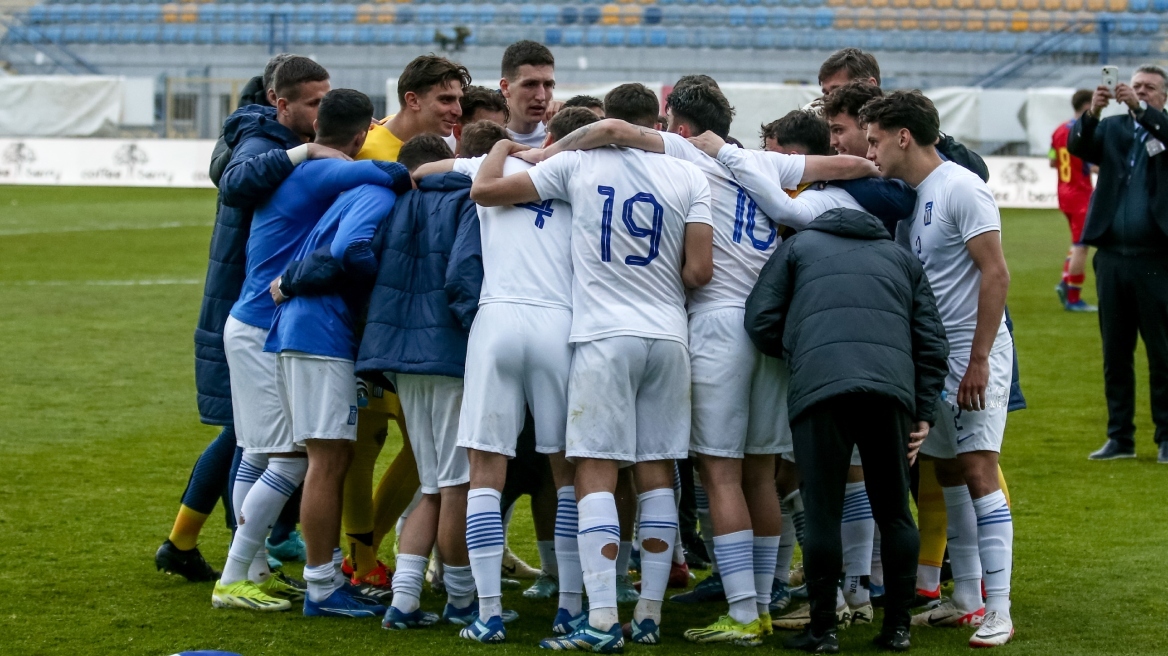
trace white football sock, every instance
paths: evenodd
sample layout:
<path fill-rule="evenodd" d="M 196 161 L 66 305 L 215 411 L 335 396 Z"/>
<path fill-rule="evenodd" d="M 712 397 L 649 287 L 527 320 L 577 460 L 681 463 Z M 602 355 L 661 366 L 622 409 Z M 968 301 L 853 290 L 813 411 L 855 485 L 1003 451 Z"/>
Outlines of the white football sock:
<path fill-rule="evenodd" d="M 685 563 L 685 550 L 679 528 L 675 535 L 674 544 L 672 552 L 672 563 L 679 566 Z"/>
<path fill-rule="evenodd" d="M 271 570 L 267 558 L 267 551 L 266 546 L 261 546 L 257 552 L 250 565 L 248 571 L 247 578 L 252 581 L 257 583 L 261 583 L 267 579 L 271 574 Z"/>
<path fill-rule="evenodd" d="M 334 569 L 334 576 L 335 584 L 337 588 L 343 587 L 347 579 L 342 570 L 344 559 L 344 552 L 340 547 L 334 547 L 332 554 L 332 562 Z"/>
<path fill-rule="evenodd" d="M 953 601 L 958 608 L 971 612 L 982 608 L 981 585 L 982 568 L 978 550 L 978 534 L 977 519 L 967 485 L 941 488 L 945 499 L 947 516 L 947 541 L 954 583 Z"/>
<path fill-rule="evenodd" d="M 876 525 L 873 536 L 873 542 L 869 580 L 870 586 L 884 587 L 884 576 L 881 551 L 881 537 L 879 527 Z"/>
<path fill-rule="evenodd" d="M 785 584 L 789 584 L 790 578 L 790 569 L 795 549 L 797 545 L 795 527 L 793 519 L 793 509 L 789 499 L 794 495 L 790 495 L 781 502 L 782 515 L 781 519 L 782 527 L 777 555 L 774 577 Z"/>
<path fill-rule="evenodd" d="M 284 504 L 304 479 L 307 469 L 307 458 L 272 458 L 241 504 L 240 516 L 245 520 L 238 527 L 230 549 L 222 580 L 223 584 L 230 584 L 250 577 L 253 572 L 258 576 L 250 579 L 260 583 L 269 573 L 264 546 L 264 541 L 283 508 Z M 261 559 L 263 564 L 257 566 L 256 561 Z"/>
<path fill-rule="evenodd" d="M 1001 489 L 972 501 L 977 518 L 978 544 L 979 555 L 983 567 L 986 596 L 985 607 L 987 613 L 995 611 L 1008 618 L 1010 614 L 1010 593 L 1012 562 L 1013 525 L 1011 512 Z"/>
<path fill-rule="evenodd" d="M 427 557 L 418 555 L 406 554 L 398 554 L 396 561 L 396 567 L 392 582 L 393 595 L 392 606 L 403 613 L 411 613 L 419 608 L 424 576 L 428 561 Z"/>
<path fill-rule="evenodd" d="M 264 454 L 249 453 L 245 452 L 237 469 L 235 480 L 232 487 L 232 495 L 231 500 L 236 523 L 239 524 L 243 510 L 242 506 L 249 492 L 268 466 L 268 456 Z"/>
<path fill-rule="evenodd" d="M 869 590 L 860 584 L 860 578 L 870 574 L 871 559 L 875 526 L 864 482 L 846 483 L 841 524 L 841 536 L 843 552 L 843 563 L 845 575 L 844 596 L 850 606 L 861 607 L 869 603 Z"/>
<path fill-rule="evenodd" d="M 619 544 L 618 555 L 616 563 L 616 571 L 618 576 L 627 576 L 629 572 L 631 556 L 633 549 L 633 542 L 629 541 L 621 541 Z"/>
<path fill-rule="evenodd" d="M 474 601 L 476 589 L 474 577 L 470 566 L 457 566 L 445 565 L 443 575 L 443 579 L 447 592 L 447 599 L 448 603 L 458 609 L 464 609 Z M 500 607 L 493 613 L 486 615 L 489 619 L 492 615 L 501 615 L 501 595 L 493 597 L 493 604 L 498 604 Z"/>
<path fill-rule="evenodd" d="M 938 590 L 940 586 L 941 567 L 918 564 L 917 580 L 916 587 L 919 590 L 933 592 Z"/>
<path fill-rule="evenodd" d="M 307 585 L 307 595 L 313 602 L 321 602 L 328 598 L 337 588 L 335 580 L 332 562 L 316 566 L 305 566 L 303 570 L 304 579 Z"/>
<path fill-rule="evenodd" d="M 537 541 L 537 546 L 540 558 L 542 572 L 555 577 L 558 570 L 557 556 L 555 550 L 555 544 L 554 540 L 548 540 L 546 541 Z"/>
<path fill-rule="evenodd" d="M 617 621 L 615 553 L 619 542 L 619 518 L 613 494 L 608 492 L 596 492 L 586 496 L 578 502 L 578 536 L 580 559 L 583 572 L 583 581 L 589 597 L 589 624 L 596 629 L 607 630 Z M 611 544 L 612 559 L 601 552 Z"/>
<path fill-rule="evenodd" d="M 715 557 L 721 565 L 721 577 L 731 615 L 736 621 L 746 624 L 758 618 L 756 603 L 755 579 L 753 569 L 753 533 L 750 529 L 713 537 L 713 545 Z"/>
<path fill-rule="evenodd" d="M 759 614 L 769 613 L 770 596 L 780 536 L 756 536 L 753 539 L 754 584 Z"/>
<path fill-rule="evenodd" d="M 647 618 L 660 624 L 660 608 L 667 586 L 672 563 L 672 552 L 678 529 L 678 514 L 672 489 L 665 488 L 649 491 L 639 495 L 640 516 L 638 524 L 638 533 L 641 549 L 641 587 L 640 600 L 634 612 L 634 619 L 639 622 Z M 657 540 L 665 543 L 665 548 L 657 553 L 645 548 L 646 540 Z"/>
<path fill-rule="evenodd" d="M 580 613 L 582 608 L 583 576 L 578 541 L 578 512 L 574 486 L 564 486 L 557 490 L 558 503 L 555 525 L 555 546 L 558 566 L 559 606 L 574 616 Z"/>
<path fill-rule="evenodd" d="M 696 507 L 696 514 L 698 521 L 698 526 L 701 538 L 711 562 L 711 575 L 720 573 L 720 568 L 715 553 L 713 524 L 710 514 L 708 496 L 701 483 L 699 474 L 695 470 L 694 475 L 694 491 Z"/>
<path fill-rule="evenodd" d="M 466 540 L 473 579 L 479 593 L 480 604 L 486 608 L 480 612 L 487 619 L 493 616 L 488 610 L 498 607 L 501 614 L 501 570 L 504 548 L 504 537 L 500 505 L 501 493 L 493 488 L 478 488 L 469 490 L 467 498 Z M 448 566 L 444 580 L 448 580 L 450 568 Z M 448 594 L 452 594 L 448 583 Z"/>

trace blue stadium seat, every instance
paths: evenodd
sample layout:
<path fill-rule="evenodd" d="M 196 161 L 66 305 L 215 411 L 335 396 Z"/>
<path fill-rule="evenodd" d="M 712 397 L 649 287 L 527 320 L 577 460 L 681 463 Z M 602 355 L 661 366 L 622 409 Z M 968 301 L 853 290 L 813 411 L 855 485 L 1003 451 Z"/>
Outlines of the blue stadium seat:
<path fill-rule="evenodd" d="M 790 25 L 797 28 L 806 28 L 811 27 L 814 23 L 815 17 L 814 10 L 802 8 L 795 8 L 788 11 L 789 21 Z"/>
<path fill-rule="evenodd" d="M 213 3 L 200 4 L 197 9 L 198 21 L 205 23 L 212 23 L 217 21 L 218 17 L 218 5 Z"/>
<path fill-rule="evenodd" d="M 220 4 L 218 10 L 216 18 L 219 23 L 225 25 L 238 23 L 238 5 L 224 4 Z"/>
<path fill-rule="evenodd" d="M 426 45 L 434 42 L 435 26 L 431 25 L 427 25 L 425 26 L 419 26 L 414 35 L 413 45 Z"/>
<path fill-rule="evenodd" d="M 584 30 L 576 27 L 569 27 L 564 30 L 563 37 L 563 44 L 567 46 L 577 46 L 583 43 L 584 37 Z"/>
<path fill-rule="evenodd" d="M 566 25 L 575 25 L 580 19 L 580 12 L 578 8 L 574 6 L 563 6 L 559 12 L 559 23 Z"/>
<path fill-rule="evenodd" d="M 157 43 L 160 39 L 161 26 L 157 24 L 146 24 L 140 26 L 137 36 L 137 43 Z"/>
<path fill-rule="evenodd" d="M 953 33 L 951 42 L 953 50 L 960 52 L 966 52 L 971 50 L 972 36 L 970 33 L 964 32 Z"/>
<path fill-rule="evenodd" d="M 82 5 L 82 19 L 87 23 L 95 23 L 100 21 L 102 16 L 102 7 L 99 5 Z"/>
<path fill-rule="evenodd" d="M 292 13 L 293 21 L 297 23 L 307 24 L 317 22 L 318 18 L 317 13 L 317 7 L 309 4 L 296 5 Z"/>
<path fill-rule="evenodd" d="M 563 38 L 563 29 L 556 27 L 549 27 L 545 29 L 543 44 L 550 46 L 561 45 Z"/>
<path fill-rule="evenodd" d="M 1159 17 L 1148 15 L 1141 17 L 1140 31 L 1145 34 L 1155 34 L 1159 31 L 1161 23 Z"/>
<path fill-rule="evenodd" d="M 236 5 L 236 20 L 242 23 L 255 22 L 258 20 L 258 13 L 256 5 L 249 3 Z"/>
<path fill-rule="evenodd" d="M 367 45 L 375 42 L 378 26 L 373 24 L 361 24 L 356 27 L 355 43 L 361 45 Z"/>
<path fill-rule="evenodd" d="M 40 30 L 42 39 L 51 43 L 61 43 L 63 40 L 63 33 L 65 28 L 61 25 L 49 25 L 44 27 Z"/>
<path fill-rule="evenodd" d="M 758 6 L 750 8 L 748 15 L 747 24 L 753 27 L 763 27 L 767 25 L 768 19 L 768 11 L 765 7 Z"/>
<path fill-rule="evenodd" d="M 237 25 L 231 24 L 224 24 L 219 26 L 215 36 L 216 36 L 216 44 L 235 44 L 237 40 L 239 30 Z"/>
<path fill-rule="evenodd" d="M 930 52 L 944 52 L 953 50 L 953 45 L 949 34 L 940 32 L 928 32 L 923 34 L 925 45 L 924 49 Z"/>
<path fill-rule="evenodd" d="M 394 43 L 401 45 L 408 45 L 412 44 L 416 37 L 418 28 L 412 25 L 402 26 L 397 28 L 394 34 Z"/>
<path fill-rule="evenodd" d="M 603 45 L 604 41 L 604 30 L 600 27 L 589 27 L 584 34 L 584 45 L 593 46 Z"/>
<path fill-rule="evenodd" d="M 1147 12 L 1150 8 L 1151 4 L 1150 0 L 1128 0 L 1128 11 L 1139 13 Z"/>
<path fill-rule="evenodd" d="M 58 5 L 50 5 L 45 8 L 45 22 L 50 23 L 61 23 L 65 21 L 66 5 L 56 4 Z"/>
<path fill-rule="evenodd" d="M 552 4 L 544 4 L 539 6 L 538 11 L 538 23 L 545 25 L 553 25 L 558 22 L 559 14 L 559 6 Z"/>
<path fill-rule="evenodd" d="M 666 37 L 667 38 L 666 45 L 672 47 L 678 47 L 686 45 L 688 41 L 688 29 L 681 27 L 676 27 L 668 30 Z"/>
<path fill-rule="evenodd" d="M 742 6 L 733 6 L 728 9 L 727 14 L 727 21 L 730 26 L 742 26 L 746 25 L 747 19 L 747 9 Z"/>
<path fill-rule="evenodd" d="M 82 27 L 82 33 L 78 42 L 93 43 L 97 41 L 99 29 L 98 25 L 86 25 Z"/>
<path fill-rule="evenodd" d="M 323 4 L 316 7 L 316 20 L 320 23 L 331 23 L 338 22 L 336 15 L 338 5 L 327 4 Z"/>
<path fill-rule="evenodd" d="M 122 5 L 110 4 L 100 6 L 100 21 L 106 23 L 118 23 L 124 21 L 124 14 Z"/>
<path fill-rule="evenodd" d="M 455 9 L 454 5 L 444 4 L 438 6 L 436 20 L 438 24 L 445 25 L 452 25 L 455 21 Z"/>
<path fill-rule="evenodd" d="M 34 25 L 46 23 L 48 14 L 48 7 L 44 5 L 34 5 L 28 9 L 26 16 L 27 22 Z"/>
<path fill-rule="evenodd" d="M 993 45 L 993 51 L 1001 53 L 1013 53 L 1017 48 L 1017 40 L 1016 35 L 1009 33 L 1000 33 L 994 36 Z"/>
<path fill-rule="evenodd" d="M 63 30 L 62 36 L 60 41 L 67 44 L 80 42 L 82 39 L 82 27 L 79 25 L 66 25 Z"/>
<path fill-rule="evenodd" d="M 291 36 L 292 42 L 296 44 L 310 44 L 314 43 L 315 39 L 316 26 L 311 24 L 306 25 L 299 25 L 293 28 Z"/>
<path fill-rule="evenodd" d="M 479 24 L 487 24 L 495 22 L 497 11 L 496 6 L 488 4 L 479 6 L 477 10 L 477 16 Z"/>
<path fill-rule="evenodd" d="M 600 9 L 594 6 L 587 6 L 582 9 L 581 18 L 583 23 L 589 25 L 594 25 L 600 21 Z"/>
<path fill-rule="evenodd" d="M 626 32 L 624 28 L 617 26 L 607 26 L 603 28 L 603 41 L 605 46 L 620 46 L 625 44 Z"/>
<path fill-rule="evenodd" d="M 751 31 L 751 46 L 760 49 L 774 49 L 777 45 L 776 32 L 768 29 L 757 29 Z"/>
<path fill-rule="evenodd" d="M 315 39 L 316 43 L 321 44 L 331 44 L 335 42 L 336 38 L 336 26 L 332 24 L 323 24 L 317 26 L 316 30 Z"/>
<path fill-rule="evenodd" d="M 416 13 L 414 19 L 417 23 L 422 23 L 431 24 L 437 21 L 437 8 L 431 5 L 421 5 L 416 8 Z"/>
<path fill-rule="evenodd" d="M 863 49 L 870 50 L 878 50 L 885 47 L 885 43 L 884 34 L 880 32 L 874 32 L 871 31 L 862 33 L 862 37 Z"/>
<path fill-rule="evenodd" d="M 990 35 L 983 32 L 979 32 L 977 33 L 969 34 L 969 51 L 976 53 L 984 53 L 990 50 L 991 44 Z"/>
<path fill-rule="evenodd" d="M 140 27 L 135 24 L 124 24 L 118 27 L 117 42 L 125 44 L 137 43 Z"/>
<path fill-rule="evenodd" d="M 746 49 L 752 47 L 752 41 L 751 30 L 744 28 L 730 29 L 730 47 L 737 49 Z"/>
<path fill-rule="evenodd" d="M 1152 10 L 1158 13 L 1163 13 L 1168 12 L 1168 0 L 1152 0 Z"/>
<path fill-rule="evenodd" d="M 655 6 L 649 6 L 644 9 L 642 17 L 643 24 L 648 25 L 660 25 L 663 21 L 663 11 L 661 7 Z"/>
<path fill-rule="evenodd" d="M 787 27 L 789 23 L 789 10 L 781 7 L 771 7 L 767 9 L 768 15 L 768 26 L 779 28 Z"/>
<path fill-rule="evenodd" d="M 67 23 L 75 23 L 83 21 L 83 14 L 84 6 L 76 3 L 64 5 L 64 10 L 63 21 Z"/>
<path fill-rule="evenodd" d="M 215 42 L 215 26 L 210 24 L 201 24 L 196 27 L 195 37 L 194 42 L 200 44 L 211 44 Z"/>
<path fill-rule="evenodd" d="M 414 22 L 416 11 L 414 7 L 408 4 L 403 4 L 397 6 L 395 17 L 396 23 L 406 24 Z"/>
<path fill-rule="evenodd" d="M 628 28 L 626 33 L 625 44 L 630 47 L 642 47 L 646 45 L 646 33 L 644 27 L 633 26 Z"/>
<path fill-rule="evenodd" d="M 455 19 L 459 24 L 468 25 L 477 21 L 477 13 L 475 5 L 467 3 L 461 3 L 456 6 Z"/>
<path fill-rule="evenodd" d="M 195 40 L 197 30 L 195 25 L 189 24 L 184 24 L 179 26 L 177 38 L 178 43 L 187 44 L 193 43 Z"/>
<path fill-rule="evenodd" d="M 897 51 L 901 51 L 905 49 L 905 41 L 903 35 L 897 32 L 890 32 L 883 35 L 883 47 L 888 50 Z"/>
<path fill-rule="evenodd" d="M 648 35 L 648 45 L 651 47 L 662 47 L 668 44 L 668 32 L 665 28 L 656 27 L 650 29 Z"/>
<path fill-rule="evenodd" d="M 823 29 L 831 28 L 834 21 L 834 10 L 825 7 L 814 10 L 814 24 L 816 28 Z"/>
<path fill-rule="evenodd" d="M 537 8 L 533 5 L 527 4 L 519 5 L 519 22 L 522 24 L 533 24 L 536 22 L 538 14 Z"/>
<path fill-rule="evenodd" d="M 350 24 L 356 22 L 357 9 L 356 5 L 344 3 L 342 4 L 334 5 L 334 21 L 341 24 Z"/>
<path fill-rule="evenodd" d="M 1130 35 L 1138 31 L 1140 20 L 1137 16 L 1129 14 L 1119 15 L 1117 22 L 1117 28 L 1120 34 Z"/>
<path fill-rule="evenodd" d="M 397 41 L 397 27 L 390 24 L 384 24 L 376 27 L 375 36 L 375 43 L 382 45 L 386 45 L 394 43 Z"/>

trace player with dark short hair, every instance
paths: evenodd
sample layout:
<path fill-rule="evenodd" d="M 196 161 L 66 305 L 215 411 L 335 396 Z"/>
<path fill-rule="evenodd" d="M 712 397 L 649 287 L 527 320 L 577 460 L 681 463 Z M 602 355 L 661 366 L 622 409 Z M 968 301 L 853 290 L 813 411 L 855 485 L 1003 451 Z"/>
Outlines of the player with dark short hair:
<path fill-rule="evenodd" d="M 505 128 L 498 124 L 488 120 L 482 120 L 466 125 L 462 132 L 462 137 L 459 142 L 458 156 L 465 158 L 477 157 L 489 153 L 494 144 L 500 140 L 508 138 Z"/>
<path fill-rule="evenodd" d="M 512 44 L 505 50 L 501 65 L 500 89 L 507 102 L 510 112 L 507 128 L 512 140 L 533 147 L 541 146 L 546 135 L 546 122 L 558 108 L 553 100 L 555 85 L 555 58 L 547 47 L 535 41 L 523 40 Z"/>
<path fill-rule="evenodd" d="M 451 150 L 444 139 L 434 134 L 421 134 L 407 141 L 402 147 L 397 161 L 407 167 L 411 172 L 423 164 L 453 157 Z"/>
<path fill-rule="evenodd" d="M 819 70 L 818 79 L 823 94 L 826 95 L 835 89 L 851 81 L 862 81 L 879 87 L 881 83 L 881 77 L 879 64 L 874 56 L 858 48 L 848 47 L 835 52 L 824 61 Z"/>
<path fill-rule="evenodd" d="M 593 96 L 585 95 L 577 95 L 564 102 L 562 109 L 577 107 L 585 108 L 593 112 L 598 118 L 605 118 L 605 113 L 603 101 Z"/>

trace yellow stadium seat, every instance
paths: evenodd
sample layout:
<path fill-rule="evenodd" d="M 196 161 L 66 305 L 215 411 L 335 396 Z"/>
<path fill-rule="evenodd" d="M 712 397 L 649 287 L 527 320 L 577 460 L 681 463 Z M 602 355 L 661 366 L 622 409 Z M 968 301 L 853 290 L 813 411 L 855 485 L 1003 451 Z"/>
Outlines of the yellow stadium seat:
<path fill-rule="evenodd" d="M 992 10 L 997 8 L 998 4 L 998 0 L 977 0 L 977 8 L 981 10 Z"/>
<path fill-rule="evenodd" d="M 913 8 L 918 9 L 928 9 L 932 7 L 932 0 L 912 0 L 911 4 Z"/>
<path fill-rule="evenodd" d="M 915 13 L 908 13 L 903 15 L 899 23 L 900 29 L 905 30 L 916 30 L 920 29 L 920 22 Z"/>
<path fill-rule="evenodd" d="M 892 31 L 898 29 L 899 21 L 899 14 L 893 10 L 887 9 L 877 11 L 876 24 L 877 29 L 884 31 Z"/>
<path fill-rule="evenodd" d="M 1047 32 L 1051 31 L 1052 25 L 1052 15 L 1048 12 L 1032 12 L 1030 20 L 1030 31 L 1035 32 Z"/>
<path fill-rule="evenodd" d="M 848 0 L 828 0 L 826 4 L 830 7 L 844 7 L 848 6 Z"/>
<path fill-rule="evenodd" d="M 1003 11 L 989 11 L 986 16 L 986 31 L 993 32 L 1000 32 L 1006 29 L 1010 18 L 1009 14 Z"/>
<path fill-rule="evenodd" d="M 1049 11 L 1057 11 L 1062 9 L 1063 5 L 1062 0 L 1042 0 L 1042 9 Z"/>
<path fill-rule="evenodd" d="M 1011 14 L 1009 29 L 1014 32 L 1024 32 L 1029 30 L 1029 16 L 1028 12 L 1016 11 Z"/>
<path fill-rule="evenodd" d="M 985 18 L 985 14 L 981 12 L 971 12 L 966 15 L 964 26 L 965 31 L 974 32 L 980 32 L 985 30 L 986 23 Z"/>
<path fill-rule="evenodd" d="M 643 8 L 638 5 L 628 5 L 621 8 L 621 23 L 627 25 L 639 25 L 642 21 Z"/>
<path fill-rule="evenodd" d="M 1123 12 L 1127 11 L 1128 4 L 1127 0 L 1108 0 L 1108 11 L 1113 12 Z"/>
<path fill-rule="evenodd" d="M 377 7 L 374 13 L 375 21 L 378 23 L 386 24 L 395 22 L 395 18 L 396 10 L 393 5 L 382 5 Z"/>
<path fill-rule="evenodd" d="M 608 25 L 615 25 L 619 23 L 620 19 L 620 8 L 615 4 L 607 4 L 601 7 L 601 24 Z"/>
<path fill-rule="evenodd" d="M 963 11 L 950 9 L 941 12 L 942 29 L 951 32 L 960 31 L 963 29 L 966 15 Z"/>
<path fill-rule="evenodd" d="M 919 12 L 920 24 L 920 29 L 931 31 L 936 31 L 941 29 L 941 12 L 934 9 L 930 9 Z"/>
<path fill-rule="evenodd" d="M 934 6 L 939 9 L 951 9 L 954 5 L 954 0 L 935 0 Z"/>
<path fill-rule="evenodd" d="M 372 20 L 374 10 L 374 6 L 371 4 L 362 4 L 357 6 L 355 19 L 357 23 L 370 23 Z"/>
<path fill-rule="evenodd" d="M 833 23 L 833 27 L 838 30 L 850 30 L 856 28 L 856 21 L 853 16 L 840 14 L 841 15 L 837 15 Z"/>
<path fill-rule="evenodd" d="M 1019 9 L 1020 0 L 999 0 L 998 4 L 998 8 L 1002 10 L 1011 12 Z"/>
<path fill-rule="evenodd" d="M 180 5 L 179 22 L 186 23 L 192 23 L 197 22 L 198 16 L 197 4 L 191 3 Z"/>
<path fill-rule="evenodd" d="M 163 22 L 170 23 L 178 22 L 178 5 L 172 3 L 170 4 L 164 4 L 161 8 L 161 13 Z"/>
<path fill-rule="evenodd" d="M 876 24 L 876 10 L 869 8 L 864 8 L 856 12 L 856 29 L 865 30 L 871 30 L 875 28 Z"/>
<path fill-rule="evenodd" d="M 890 5 L 890 0 L 869 0 L 869 6 L 878 9 L 886 8 Z"/>
<path fill-rule="evenodd" d="M 396 2 L 402 4 L 409 3 L 413 0 L 395 0 Z"/>
<path fill-rule="evenodd" d="M 1036 11 L 1040 9 L 1041 1 L 1043 0 L 1021 0 L 1020 5 L 1023 10 L 1030 11 Z"/>
<path fill-rule="evenodd" d="M 1068 11 L 1072 12 L 1083 11 L 1085 4 L 1084 0 L 1063 0 L 1063 8 Z"/>
<path fill-rule="evenodd" d="M 977 0 L 956 0 L 956 8 L 963 10 L 970 10 L 974 9 L 977 4 Z"/>
<path fill-rule="evenodd" d="M 1106 10 L 1107 4 L 1107 0 L 1086 0 L 1086 9 L 1091 12 L 1101 12 Z"/>
<path fill-rule="evenodd" d="M 857 8 L 870 7 L 869 0 L 846 0 L 847 4 L 852 7 Z"/>
<path fill-rule="evenodd" d="M 908 8 L 911 4 L 911 0 L 891 0 L 891 6 L 895 8 L 902 9 Z"/>

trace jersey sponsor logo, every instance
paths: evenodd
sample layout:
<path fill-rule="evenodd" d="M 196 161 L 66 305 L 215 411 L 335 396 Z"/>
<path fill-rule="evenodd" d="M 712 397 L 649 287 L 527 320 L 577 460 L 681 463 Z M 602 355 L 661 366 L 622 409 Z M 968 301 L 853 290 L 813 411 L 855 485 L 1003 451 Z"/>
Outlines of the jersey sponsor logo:
<path fill-rule="evenodd" d="M 933 203 L 934 202 L 930 201 L 925 203 L 925 210 L 923 218 L 923 225 L 927 226 L 931 224 L 932 217 Z"/>
<path fill-rule="evenodd" d="M 358 408 L 355 404 L 350 407 L 349 415 L 347 423 L 349 425 L 356 425 L 357 421 Z"/>
<path fill-rule="evenodd" d="M 535 226 L 539 229 L 543 229 L 545 223 L 545 219 L 553 215 L 554 210 L 552 206 L 553 201 L 549 199 L 539 203 L 529 202 L 516 205 L 518 207 L 532 211 L 536 214 L 535 221 Z"/>

